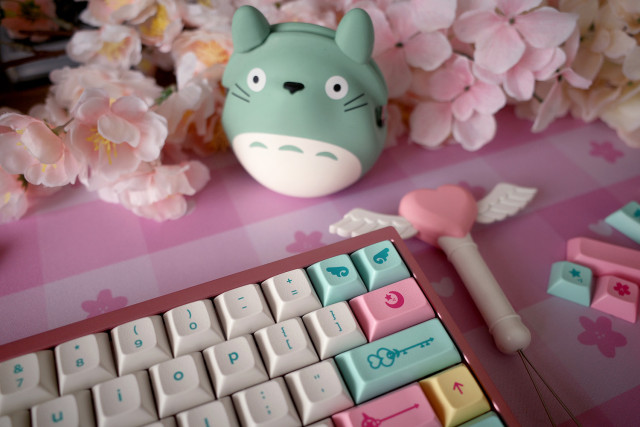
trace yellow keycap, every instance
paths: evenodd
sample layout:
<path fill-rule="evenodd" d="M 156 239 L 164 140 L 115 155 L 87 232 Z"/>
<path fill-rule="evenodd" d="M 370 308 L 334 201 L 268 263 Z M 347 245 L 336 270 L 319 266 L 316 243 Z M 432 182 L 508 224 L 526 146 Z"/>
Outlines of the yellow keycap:
<path fill-rule="evenodd" d="M 464 364 L 459 364 L 419 382 L 420 386 L 427 397 L 444 427 L 456 425 L 465 422 L 490 410 L 489 403 L 472 374 Z"/>

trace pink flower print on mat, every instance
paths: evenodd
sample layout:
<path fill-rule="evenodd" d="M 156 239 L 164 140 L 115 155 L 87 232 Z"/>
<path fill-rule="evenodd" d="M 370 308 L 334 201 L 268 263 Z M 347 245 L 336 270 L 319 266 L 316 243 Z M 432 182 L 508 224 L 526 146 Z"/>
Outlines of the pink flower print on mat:
<path fill-rule="evenodd" d="M 122 296 L 113 297 L 110 289 L 104 289 L 99 292 L 96 300 L 85 300 L 81 305 L 84 311 L 88 313 L 87 319 L 88 318 L 102 314 L 122 308 L 127 305 L 127 298 Z"/>
<path fill-rule="evenodd" d="M 619 157 L 623 157 L 624 153 L 614 148 L 612 142 L 606 142 L 598 143 L 594 141 L 590 142 L 592 148 L 589 153 L 592 157 L 601 157 L 609 163 L 615 163 Z"/>
<path fill-rule="evenodd" d="M 615 348 L 625 346 L 627 343 L 626 337 L 618 332 L 612 330 L 611 320 L 606 317 L 598 317 L 595 322 L 586 317 L 581 316 L 579 320 L 585 330 L 578 337 L 578 341 L 585 345 L 596 345 L 602 354 L 607 357 L 611 358 L 615 357 Z"/>
<path fill-rule="evenodd" d="M 308 235 L 302 231 L 296 231 L 294 235 L 294 242 L 286 246 L 286 251 L 292 253 L 299 253 L 318 248 L 324 246 L 324 244 L 321 240 L 323 234 L 319 231 L 313 231 Z"/>

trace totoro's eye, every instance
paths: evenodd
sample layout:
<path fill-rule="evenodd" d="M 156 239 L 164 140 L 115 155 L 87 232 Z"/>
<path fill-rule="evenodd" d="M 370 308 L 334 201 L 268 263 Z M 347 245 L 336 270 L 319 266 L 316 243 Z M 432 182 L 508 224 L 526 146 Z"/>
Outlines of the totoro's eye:
<path fill-rule="evenodd" d="M 261 91 L 264 87 L 266 83 L 266 74 L 262 69 L 258 68 L 253 68 L 249 73 L 247 77 L 247 84 L 250 89 L 255 92 Z"/>
<path fill-rule="evenodd" d="M 339 76 L 331 76 L 325 84 L 325 89 L 326 93 L 331 99 L 338 100 L 344 98 L 347 94 L 348 90 L 348 86 L 347 82 L 343 77 Z"/>

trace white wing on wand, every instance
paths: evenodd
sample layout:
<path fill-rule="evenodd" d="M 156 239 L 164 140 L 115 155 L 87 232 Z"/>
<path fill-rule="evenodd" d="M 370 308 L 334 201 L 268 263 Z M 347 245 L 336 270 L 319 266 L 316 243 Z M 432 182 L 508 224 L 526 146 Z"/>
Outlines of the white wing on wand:
<path fill-rule="evenodd" d="M 506 183 L 498 183 L 491 191 L 491 192 L 477 203 L 478 209 L 478 214 L 476 220 L 477 223 L 487 224 L 500 221 L 515 214 L 526 206 L 530 202 L 537 192 L 536 188 L 531 188 L 521 187 Z"/>
<path fill-rule="evenodd" d="M 330 225 L 329 229 L 330 233 L 337 234 L 343 237 L 351 237 L 389 226 L 393 226 L 404 240 L 412 237 L 417 234 L 417 230 L 413 226 L 406 218 L 398 215 L 386 215 L 359 208 L 355 208 L 348 212 L 342 219 L 335 223 Z"/>

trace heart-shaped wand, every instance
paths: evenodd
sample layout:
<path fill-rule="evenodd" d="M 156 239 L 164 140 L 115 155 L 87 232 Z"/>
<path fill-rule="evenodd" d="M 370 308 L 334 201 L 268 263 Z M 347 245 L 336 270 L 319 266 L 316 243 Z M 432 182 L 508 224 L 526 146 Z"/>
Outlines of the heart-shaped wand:
<path fill-rule="evenodd" d="M 361 209 L 355 209 L 346 214 L 343 219 L 330 226 L 330 232 L 345 236 L 353 236 L 390 225 L 394 226 L 404 239 L 416 235 L 419 239 L 442 249 L 456 269 L 478 309 L 482 315 L 497 346 L 503 353 L 512 354 L 529 346 L 531 338 L 529 331 L 511 305 L 488 267 L 481 256 L 469 232 L 475 222 L 488 223 L 501 220 L 514 214 L 527 204 L 535 194 L 537 190 L 500 183 L 485 198 L 477 202 L 468 190 L 456 185 L 444 185 L 435 189 L 419 189 L 406 194 L 401 200 L 399 206 L 399 215 L 383 215 Z"/>

